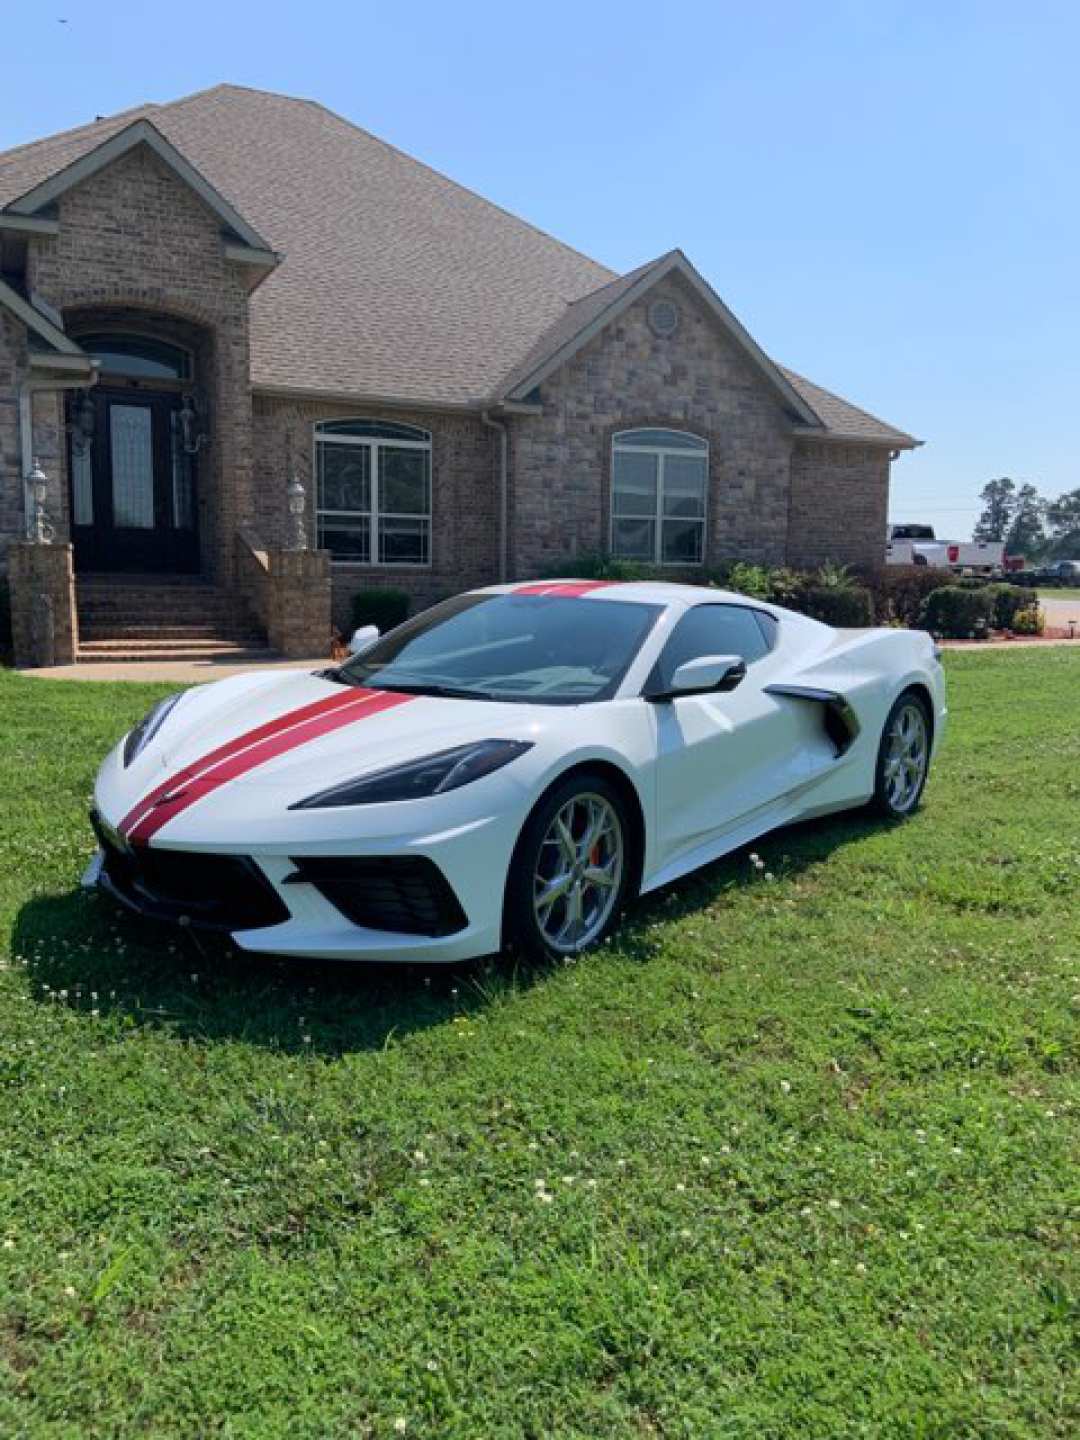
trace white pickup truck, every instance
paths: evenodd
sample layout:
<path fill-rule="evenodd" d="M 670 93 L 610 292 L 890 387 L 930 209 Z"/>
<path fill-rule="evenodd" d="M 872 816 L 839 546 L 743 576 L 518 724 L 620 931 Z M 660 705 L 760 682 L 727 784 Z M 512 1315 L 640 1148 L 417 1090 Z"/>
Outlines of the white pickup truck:
<path fill-rule="evenodd" d="M 958 574 L 999 575 L 1006 570 L 1005 547 L 1004 542 L 953 542 L 936 539 L 933 527 L 923 524 L 892 524 L 889 528 L 886 546 L 886 565 L 924 565 Z"/>

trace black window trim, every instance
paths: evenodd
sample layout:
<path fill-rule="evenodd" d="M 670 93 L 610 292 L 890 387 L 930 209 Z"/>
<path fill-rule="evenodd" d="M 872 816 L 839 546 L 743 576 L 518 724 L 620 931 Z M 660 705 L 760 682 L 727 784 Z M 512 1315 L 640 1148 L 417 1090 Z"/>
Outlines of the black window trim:
<path fill-rule="evenodd" d="M 765 648 L 764 652 L 753 660 L 745 660 L 747 670 L 766 659 L 778 646 L 781 621 L 762 606 L 728 600 L 699 601 L 687 607 L 675 621 L 640 690 L 640 698 L 648 699 L 655 694 L 654 681 L 658 681 L 657 672 L 668 646 L 673 640 L 682 621 L 694 611 L 709 608 L 723 608 L 747 611 L 753 616 Z M 772 635 L 760 620 L 762 616 L 774 622 L 776 627 Z"/>

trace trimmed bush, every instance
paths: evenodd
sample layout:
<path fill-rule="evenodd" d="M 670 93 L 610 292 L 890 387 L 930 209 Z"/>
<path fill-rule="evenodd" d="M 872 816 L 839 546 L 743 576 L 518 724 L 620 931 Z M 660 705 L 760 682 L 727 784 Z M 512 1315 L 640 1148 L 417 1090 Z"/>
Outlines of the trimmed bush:
<path fill-rule="evenodd" d="M 1002 630 L 1013 630 L 1015 618 L 1018 612 L 1032 606 L 1032 597 L 1031 592 L 1022 587 L 1005 583 L 988 586 L 988 592 L 993 598 L 993 627 Z"/>
<path fill-rule="evenodd" d="M 924 605 L 929 594 L 942 587 L 944 577 L 942 572 L 927 566 L 887 566 L 864 574 L 863 581 L 872 592 L 876 622 L 879 626 L 891 624 L 915 628 L 921 625 Z"/>
<path fill-rule="evenodd" d="M 382 635 L 408 618 L 412 600 L 407 592 L 398 589 L 371 587 L 358 590 L 353 597 L 351 611 L 351 630 L 375 624 Z"/>
<path fill-rule="evenodd" d="M 1014 634 L 1038 636 L 1044 634 L 1045 622 L 1045 612 L 1030 595 L 1025 597 L 1027 603 L 1016 611 L 1012 618 L 1011 628 Z"/>
<path fill-rule="evenodd" d="M 926 598 L 922 619 L 923 627 L 934 634 L 956 639 L 981 638 L 987 634 L 993 624 L 994 598 L 985 587 L 980 590 L 964 589 L 957 586 L 946 586 L 934 590 Z"/>
<path fill-rule="evenodd" d="M 803 590 L 790 602 L 791 607 L 813 618 L 833 626 L 844 628 L 858 628 L 871 626 L 874 622 L 873 601 L 869 590 L 860 586 L 813 585 Z"/>

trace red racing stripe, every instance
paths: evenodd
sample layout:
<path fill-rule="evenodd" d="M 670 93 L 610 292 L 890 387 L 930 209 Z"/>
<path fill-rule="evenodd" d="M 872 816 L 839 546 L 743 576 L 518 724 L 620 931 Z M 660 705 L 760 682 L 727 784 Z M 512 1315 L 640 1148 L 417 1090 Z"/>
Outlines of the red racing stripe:
<path fill-rule="evenodd" d="M 124 817 L 118 828 L 132 842 L 145 843 L 169 821 L 217 788 L 286 752 L 338 729 L 416 698 L 410 695 L 356 688 L 347 694 L 328 697 L 275 718 L 223 745 L 156 786 Z"/>
<path fill-rule="evenodd" d="M 600 588 L 606 588 L 621 582 L 605 580 L 592 580 L 593 581 L 536 582 L 516 587 L 512 593 L 519 594 L 571 597 L 582 596 Z"/>

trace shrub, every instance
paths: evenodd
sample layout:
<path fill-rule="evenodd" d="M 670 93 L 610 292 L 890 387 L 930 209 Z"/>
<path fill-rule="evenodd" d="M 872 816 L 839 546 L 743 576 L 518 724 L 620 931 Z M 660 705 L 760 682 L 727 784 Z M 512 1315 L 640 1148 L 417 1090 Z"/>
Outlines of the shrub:
<path fill-rule="evenodd" d="M 924 604 L 929 594 L 942 587 L 943 573 L 928 566 L 887 566 L 863 574 L 862 580 L 872 592 L 876 622 L 880 625 L 895 624 L 910 627 L 921 626 Z"/>
<path fill-rule="evenodd" d="M 646 579 L 655 574 L 655 568 L 641 563 L 620 559 L 601 549 L 584 550 L 545 568 L 541 578 L 571 577 L 581 579 L 629 581 Z"/>
<path fill-rule="evenodd" d="M 832 626 L 856 628 L 871 626 L 874 620 L 873 602 L 870 590 L 853 584 L 844 586 L 818 585 L 807 586 L 796 598 L 791 607 L 809 616 Z"/>
<path fill-rule="evenodd" d="M 1030 592 L 1022 587 L 1005 583 L 988 586 L 987 591 L 993 598 L 993 627 L 1002 630 L 1012 630 L 1017 613 L 1032 606 L 1032 597 Z"/>
<path fill-rule="evenodd" d="M 837 564 L 831 561 L 826 561 L 816 572 L 814 578 L 814 584 L 816 588 L 829 589 L 849 589 L 855 586 L 857 582 L 852 574 L 850 566 Z"/>
<path fill-rule="evenodd" d="M 737 562 L 724 571 L 718 572 L 718 582 L 724 588 L 749 597 L 768 601 L 773 598 L 772 573 L 766 566 Z"/>
<path fill-rule="evenodd" d="M 1042 635 L 1045 627 L 1045 613 L 1037 603 L 1033 603 L 1030 596 L 1025 596 L 1026 604 L 1013 613 L 1011 628 L 1016 635 Z"/>
<path fill-rule="evenodd" d="M 403 622 L 409 615 L 411 600 L 407 592 L 398 589 L 370 587 L 357 591 L 353 597 L 351 609 L 351 630 L 370 625 L 377 626 L 381 634 Z"/>
<path fill-rule="evenodd" d="M 945 586 L 932 591 L 926 598 L 922 618 L 922 626 L 933 633 L 950 638 L 983 638 L 991 628 L 994 608 L 994 597 L 984 588 L 980 590 L 964 589 L 958 586 Z"/>

